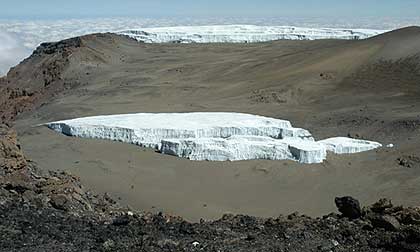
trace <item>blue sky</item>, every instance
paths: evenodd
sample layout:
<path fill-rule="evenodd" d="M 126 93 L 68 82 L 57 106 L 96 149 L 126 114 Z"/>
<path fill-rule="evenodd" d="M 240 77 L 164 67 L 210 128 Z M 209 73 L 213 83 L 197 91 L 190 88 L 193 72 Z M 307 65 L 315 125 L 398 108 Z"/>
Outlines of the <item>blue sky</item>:
<path fill-rule="evenodd" d="M 188 16 L 193 17 L 209 17 L 213 16 L 226 17 L 285 17 L 289 16 L 302 18 L 319 17 L 349 17 L 353 18 L 362 17 L 396 17 L 400 18 L 411 17 L 418 17 L 420 12 L 420 0 L 351 0 L 345 1 L 333 0 L 251 0 L 148 0 L 32 0 L 0 0 L 0 19 L 14 18 L 21 19 L 44 18 L 69 18 L 123 16 L 150 17 Z"/>

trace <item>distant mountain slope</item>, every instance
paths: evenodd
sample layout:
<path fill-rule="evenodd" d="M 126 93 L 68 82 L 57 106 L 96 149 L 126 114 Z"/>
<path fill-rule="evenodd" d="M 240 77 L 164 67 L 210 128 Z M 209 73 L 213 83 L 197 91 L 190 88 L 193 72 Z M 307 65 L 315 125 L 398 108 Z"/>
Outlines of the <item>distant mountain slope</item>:
<path fill-rule="evenodd" d="M 171 83 L 168 88 L 175 89 L 187 85 L 190 92 L 194 90 L 195 94 L 187 99 L 200 100 L 200 95 L 216 100 L 231 97 L 242 97 L 252 103 L 283 103 L 289 106 L 295 104 L 310 104 L 328 96 L 328 91 L 341 92 L 365 92 L 368 86 L 374 89 L 378 81 L 407 80 L 399 85 L 391 84 L 386 88 L 374 92 L 394 92 L 402 86 L 416 92 L 418 87 L 415 83 L 418 76 L 418 58 L 420 51 L 420 27 L 408 27 L 365 40 L 357 41 L 320 40 L 314 41 L 282 41 L 260 44 L 253 44 L 238 46 L 229 44 L 211 45 L 142 45 L 127 37 L 110 34 L 96 34 L 70 39 L 55 43 L 43 43 L 31 56 L 9 72 L 2 85 L 3 94 L 0 98 L 0 103 L 4 104 L 0 112 L 3 121 L 13 119 L 17 114 L 48 101 L 53 97 L 86 89 L 96 89 L 96 81 L 102 80 L 101 88 L 112 89 L 122 89 L 110 83 L 125 86 L 117 81 L 125 75 L 129 79 L 120 82 L 150 81 L 149 74 L 141 71 L 154 71 L 162 80 L 152 80 L 154 89 L 159 90 L 164 83 Z M 168 94 L 175 97 L 180 94 L 176 92 Z M 137 66 L 143 69 L 138 72 L 134 70 Z M 202 84 L 196 86 L 188 85 L 197 82 Z M 209 94 L 200 91 L 207 90 Z M 141 86 L 133 88 L 139 90 Z"/>
<path fill-rule="evenodd" d="M 107 47 L 112 47 L 113 38 L 120 38 L 115 35 L 96 34 L 73 38 L 58 42 L 41 44 L 33 53 L 30 57 L 22 61 L 18 66 L 14 67 L 8 72 L 7 76 L 0 79 L 0 89 L 3 93 L 0 97 L 0 121 L 5 122 L 14 120 L 17 115 L 24 111 L 30 110 L 35 107 L 40 105 L 67 90 L 71 90 L 81 85 L 81 75 L 85 75 L 85 70 L 94 67 L 107 63 L 107 57 L 103 51 Z M 105 46 L 98 48 L 90 47 L 88 41 L 100 41 Z"/>
<path fill-rule="evenodd" d="M 416 26 L 412 26 L 396 30 L 382 34 L 366 40 L 368 42 L 382 44 L 383 48 L 379 56 L 383 58 L 390 59 L 398 59 L 406 57 L 417 56 L 420 54 L 420 27 Z"/>
<path fill-rule="evenodd" d="M 252 103 L 283 103 L 289 105 L 310 104 L 328 96 L 329 91 L 349 93 L 363 90 L 364 96 L 368 95 L 367 89 L 375 89 L 376 85 L 387 85 L 387 89 L 376 90 L 372 95 L 376 95 L 380 92 L 394 92 L 403 87 L 409 89 L 410 95 L 419 90 L 415 84 L 418 76 L 418 59 L 420 51 L 420 27 L 409 27 L 374 37 L 370 39 L 358 41 L 319 40 L 315 41 L 285 41 L 237 46 L 229 44 L 211 45 L 142 45 L 127 37 L 110 34 L 96 34 L 70 39 L 55 43 L 43 43 L 31 56 L 9 72 L 2 85 L 3 94 L 0 98 L 0 103 L 4 104 L 0 112 L 3 121 L 13 119 L 17 114 L 48 101 L 53 97 L 87 89 L 99 91 L 95 86 L 98 79 L 102 80 L 101 88 L 120 90 L 133 82 L 153 81 L 152 88 L 158 90 L 168 82 L 168 89 L 177 89 L 187 85 L 190 92 L 195 91 L 188 99 L 200 100 L 200 95 L 216 100 L 234 97 L 242 97 Z M 398 85 L 376 83 L 385 79 L 390 83 L 394 80 L 405 80 Z M 160 80 L 151 80 L 150 71 L 159 76 Z M 177 99 L 179 92 L 171 92 L 168 96 Z M 129 84 L 117 83 L 120 78 L 129 78 L 121 81 Z M 144 88 L 138 86 L 133 89 L 139 90 Z M 202 83 L 195 86 L 188 83 Z M 143 94 L 144 98 L 152 96 Z M 139 71 L 134 70 L 138 65 Z"/>

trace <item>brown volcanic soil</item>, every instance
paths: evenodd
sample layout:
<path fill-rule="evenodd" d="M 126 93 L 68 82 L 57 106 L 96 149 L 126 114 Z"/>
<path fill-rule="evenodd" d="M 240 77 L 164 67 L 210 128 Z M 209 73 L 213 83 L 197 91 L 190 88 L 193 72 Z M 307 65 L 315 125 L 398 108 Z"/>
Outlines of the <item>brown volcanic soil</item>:
<path fill-rule="evenodd" d="M 335 210 L 331 200 L 335 195 L 352 195 L 360 199 L 363 204 L 372 203 L 380 197 L 387 197 L 399 204 L 418 205 L 420 198 L 420 171 L 418 162 L 420 151 L 420 27 L 410 27 L 364 41 L 281 41 L 257 44 L 142 44 L 128 38 L 109 34 L 91 35 L 40 47 L 34 55 L 9 72 L 7 78 L 2 80 L 1 114 L 6 122 L 17 118 L 16 125 L 23 148 L 29 157 L 46 169 L 64 169 L 80 176 L 86 185 L 99 192 L 109 192 L 123 203 L 138 209 L 162 211 L 196 221 L 200 218 L 216 218 L 227 212 L 250 214 L 260 216 L 273 216 L 298 210 L 304 214 L 319 215 Z M 95 140 L 71 138 L 59 135 L 37 124 L 55 120 L 92 115 L 137 112 L 182 112 L 186 111 L 228 111 L 252 113 L 290 120 L 296 126 L 309 129 L 318 139 L 337 135 L 358 137 L 395 144 L 395 148 L 386 148 L 361 154 L 340 156 L 331 155 L 324 164 L 306 165 L 283 161 L 211 162 L 194 162 L 160 154 L 131 145 Z"/>

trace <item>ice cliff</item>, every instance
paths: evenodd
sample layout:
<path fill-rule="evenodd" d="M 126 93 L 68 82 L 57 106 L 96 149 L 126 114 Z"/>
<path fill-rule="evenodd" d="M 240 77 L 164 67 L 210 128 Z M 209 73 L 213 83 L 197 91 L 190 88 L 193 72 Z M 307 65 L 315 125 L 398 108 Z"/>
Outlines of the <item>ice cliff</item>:
<path fill-rule="evenodd" d="M 148 43 L 227 43 L 252 43 L 286 39 L 287 40 L 304 40 L 327 39 L 344 39 L 351 40 L 368 38 L 386 32 L 385 30 L 359 29 L 344 29 L 322 28 L 308 28 L 285 26 L 266 26 L 244 25 L 218 25 L 214 26 L 190 26 L 168 27 L 148 28 L 127 30 L 118 32 L 118 34 L 126 35 L 140 41 Z"/>
<path fill-rule="evenodd" d="M 228 161 L 258 159 L 281 160 L 289 159 L 304 163 L 320 163 L 327 158 L 327 150 L 338 154 L 362 152 L 381 147 L 381 144 L 374 142 L 341 137 L 315 141 L 309 131 L 299 128 L 294 128 L 289 121 L 254 115 L 239 113 L 211 112 L 196 112 L 194 113 L 145 113 L 99 116 L 87 117 L 53 122 L 45 124 L 50 128 L 66 135 L 87 138 L 97 138 L 125 142 L 156 149 L 162 153 L 186 158 L 193 160 Z"/>

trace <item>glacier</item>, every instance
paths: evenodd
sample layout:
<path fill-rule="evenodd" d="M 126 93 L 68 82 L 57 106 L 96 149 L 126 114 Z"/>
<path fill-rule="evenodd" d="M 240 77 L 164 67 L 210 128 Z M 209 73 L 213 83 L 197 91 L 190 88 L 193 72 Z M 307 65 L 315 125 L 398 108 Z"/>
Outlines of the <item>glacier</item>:
<path fill-rule="evenodd" d="M 188 113 L 144 113 L 109 115 L 86 117 L 47 123 L 47 127 L 65 135 L 86 138 L 96 138 L 124 142 L 155 149 L 161 153 L 200 161 L 204 160 L 211 161 L 233 161 L 259 159 L 278 160 L 293 160 L 305 164 L 322 163 L 327 157 L 327 151 L 339 154 L 348 154 L 366 151 L 382 147 L 380 143 L 343 137 L 332 138 L 316 141 L 309 131 L 305 129 L 293 127 L 289 121 L 256 115 L 240 113 L 218 112 L 192 112 Z"/>
<path fill-rule="evenodd" d="M 377 148 L 381 147 L 382 145 L 378 143 L 373 142 L 364 140 L 354 139 L 343 137 L 334 137 L 336 138 L 331 138 L 319 141 L 319 143 L 324 145 L 327 150 L 337 154 L 355 153 L 367 151 Z"/>
<path fill-rule="evenodd" d="M 235 135 L 227 138 L 211 138 L 167 139 L 163 140 L 160 150 L 163 154 L 167 154 L 187 158 L 191 160 L 232 161 L 260 159 L 277 160 L 295 160 L 302 163 L 321 163 L 326 157 L 326 150 L 324 146 L 314 141 L 291 138 L 279 139 L 274 139 L 269 137 L 255 136 L 239 136 Z"/>
<path fill-rule="evenodd" d="M 267 26 L 245 25 L 215 25 L 211 26 L 187 26 L 165 27 L 134 29 L 120 31 L 115 33 L 125 35 L 145 43 L 252 43 L 279 40 L 306 40 L 329 39 L 338 39 L 353 40 L 364 39 L 387 32 L 389 30 L 359 29 L 318 28 L 310 28 L 287 26 Z"/>

